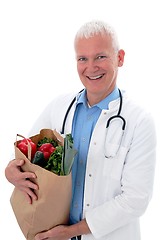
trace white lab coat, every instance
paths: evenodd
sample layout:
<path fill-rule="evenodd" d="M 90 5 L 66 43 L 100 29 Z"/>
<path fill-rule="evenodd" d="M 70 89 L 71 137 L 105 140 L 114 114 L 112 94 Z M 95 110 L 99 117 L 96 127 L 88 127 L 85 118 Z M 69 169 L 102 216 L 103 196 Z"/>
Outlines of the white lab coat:
<path fill-rule="evenodd" d="M 113 157 L 106 158 L 104 153 L 106 149 L 111 149 L 116 147 L 121 126 L 121 120 L 116 120 L 112 121 L 109 128 L 107 136 L 109 142 L 105 145 L 106 133 L 106 122 L 111 116 L 117 114 L 119 106 L 119 99 L 110 103 L 109 110 L 103 110 L 93 132 L 88 153 L 85 181 L 83 216 L 86 220 L 92 233 L 93 234 L 83 235 L 81 239 L 86 240 L 96 239 L 105 240 L 140 240 L 139 222 L 139 218 L 145 211 L 151 198 L 152 194 L 154 175 L 156 152 L 155 154 L 156 142 L 156 137 L 154 124 L 151 115 L 135 104 L 123 93 L 123 105 L 121 115 L 126 119 L 126 127 L 120 148 L 117 155 Z M 48 128 L 55 129 L 61 131 L 64 116 L 69 105 L 74 96 L 72 93 L 58 98 L 49 104 L 36 122 L 30 134 L 32 135 L 38 133 L 41 128 Z M 65 126 L 65 132 L 70 134 L 75 107 L 75 103 L 69 113 Z"/>

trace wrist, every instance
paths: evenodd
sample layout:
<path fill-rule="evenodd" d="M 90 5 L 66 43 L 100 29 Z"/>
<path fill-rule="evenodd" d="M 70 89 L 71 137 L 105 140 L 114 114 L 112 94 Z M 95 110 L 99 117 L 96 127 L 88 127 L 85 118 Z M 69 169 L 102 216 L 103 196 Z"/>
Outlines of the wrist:
<path fill-rule="evenodd" d="M 69 226 L 67 230 L 67 236 L 70 238 L 77 236 L 84 235 L 91 233 L 91 232 L 85 219 L 84 219 L 79 222 L 75 224 Z"/>

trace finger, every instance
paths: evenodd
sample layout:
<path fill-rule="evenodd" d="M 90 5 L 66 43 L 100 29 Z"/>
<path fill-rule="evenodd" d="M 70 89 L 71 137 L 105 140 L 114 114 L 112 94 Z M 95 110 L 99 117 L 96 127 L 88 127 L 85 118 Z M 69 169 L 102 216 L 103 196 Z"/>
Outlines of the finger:
<path fill-rule="evenodd" d="M 26 179 L 36 179 L 37 177 L 35 173 L 31 172 L 30 172 L 24 171 L 26 172 L 20 172 L 21 176 L 21 178 Z"/>
<path fill-rule="evenodd" d="M 26 192 L 22 191 L 23 195 L 25 196 L 26 200 L 29 204 L 32 204 L 32 199 Z"/>
<path fill-rule="evenodd" d="M 24 181 L 22 182 L 24 187 L 30 188 L 34 190 L 38 190 L 39 189 L 38 185 L 31 180 L 32 179 L 36 178 L 36 175 L 33 173 L 27 172 L 25 172 L 22 174 L 23 178 Z"/>
<path fill-rule="evenodd" d="M 33 200 L 37 200 L 37 196 L 35 192 L 34 191 L 34 190 L 38 190 L 38 185 L 29 180 L 25 180 L 21 182 L 21 186 L 19 183 L 19 188 L 23 191 L 27 193 L 32 199 L 33 197 Z"/>
<path fill-rule="evenodd" d="M 25 162 L 23 159 L 14 159 L 12 160 L 8 163 L 9 168 L 10 167 L 14 167 L 17 166 L 15 167 L 19 166 L 23 166 Z"/>
<path fill-rule="evenodd" d="M 45 240 L 50 239 L 48 237 L 48 233 L 47 235 L 48 232 L 41 232 L 43 233 L 39 233 L 35 236 L 35 240 Z"/>
<path fill-rule="evenodd" d="M 28 176 L 32 176 L 33 175 L 28 172 L 27 174 L 27 172 L 23 173 L 19 172 L 21 173 L 17 173 L 17 175 L 14 179 L 14 185 L 20 188 L 21 187 L 32 188 L 30 189 L 38 190 L 38 185 L 29 179 Z"/>
<path fill-rule="evenodd" d="M 32 199 L 33 200 L 37 200 L 38 198 L 34 191 L 32 189 L 28 188 L 26 188 L 25 191 Z"/>
<path fill-rule="evenodd" d="M 18 166 L 23 166 L 25 163 L 26 162 L 22 159 L 18 159 L 14 160 L 15 162 L 14 163 Z"/>
<path fill-rule="evenodd" d="M 29 181 L 31 180 L 27 178 L 26 180 L 25 178 L 25 186 L 29 188 L 34 190 L 38 190 L 39 188 L 37 184 L 31 181 Z"/>
<path fill-rule="evenodd" d="M 38 198 L 36 194 L 35 194 L 33 190 L 32 190 L 28 188 L 22 187 L 18 189 L 23 193 L 23 194 L 25 197 L 28 203 L 29 202 L 31 205 L 32 203 L 32 202 L 37 200 Z"/>

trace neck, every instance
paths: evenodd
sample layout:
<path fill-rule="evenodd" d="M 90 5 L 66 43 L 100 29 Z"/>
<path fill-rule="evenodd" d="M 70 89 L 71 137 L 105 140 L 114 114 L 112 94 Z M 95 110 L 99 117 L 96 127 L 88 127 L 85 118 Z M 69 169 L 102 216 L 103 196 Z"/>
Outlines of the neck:
<path fill-rule="evenodd" d="M 106 93 L 102 95 L 102 94 L 97 95 L 97 93 L 93 94 L 95 93 L 90 94 L 92 93 L 87 92 L 87 99 L 89 106 L 92 106 L 100 102 L 108 96 L 113 90 L 114 89 L 111 90 Z"/>

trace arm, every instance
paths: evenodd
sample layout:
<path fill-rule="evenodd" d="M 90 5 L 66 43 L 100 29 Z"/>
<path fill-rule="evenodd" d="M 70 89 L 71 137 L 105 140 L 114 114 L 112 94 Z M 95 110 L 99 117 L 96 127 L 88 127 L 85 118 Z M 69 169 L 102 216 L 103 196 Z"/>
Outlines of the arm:
<path fill-rule="evenodd" d="M 120 228 L 126 225 L 131 223 L 141 216 L 145 211 L 148 205 L 152 195 L 154 175 L 156 151 L 156 139 L 155 128 L 153 122 L 147 115 L 144 115 L 138 119 L 133 133 L 132 140 L 128 154 L 127 154 L 120 181 L 121 188 L 121 192 L 111 199 L 103 204 L 98 206 L 90 211 L 86 212 L 86 220 L 91 231 L 95 238 L 103 237 Z"/>
<path fill-rule="evenodd" d="M 67 240 L 75 236 L 90 234 L 90 230 L 87 224 L 85 219 L 84 219 L 78 223 L 75 224 L 70 226 L 62 225 L 60 225 L 51 229 L 50 230 L 45 232 L 39 233 L 35 236 L 35 240 L 43 240 L 53 238 L 57 240 Z"/>

